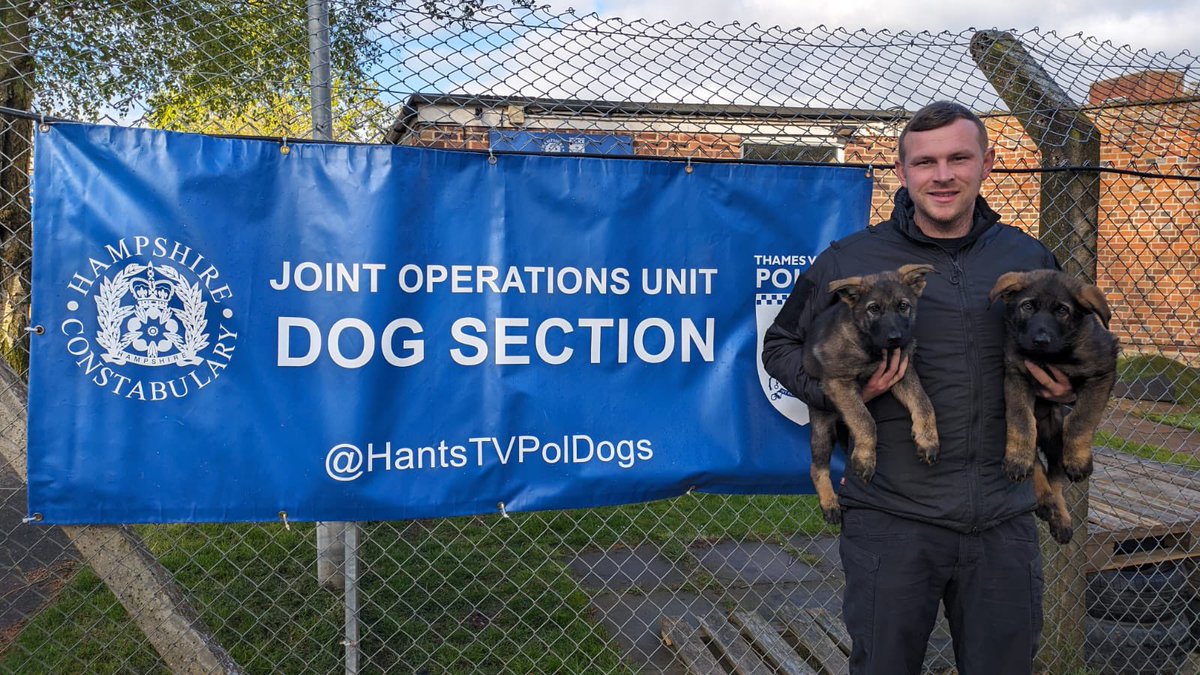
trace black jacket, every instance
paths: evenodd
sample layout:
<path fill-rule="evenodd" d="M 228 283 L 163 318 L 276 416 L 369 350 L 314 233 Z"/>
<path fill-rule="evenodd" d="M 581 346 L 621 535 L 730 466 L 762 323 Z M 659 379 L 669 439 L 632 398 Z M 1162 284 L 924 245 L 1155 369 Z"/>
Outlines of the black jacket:
<path fill-rule="evenodd" d="M 1003 383 L 1004 336 L 1003 305 L 988 303 L 988 293 L 1001 273 L 1058 267 L 1053 254 L 1036 239 L 1004 223 L 982 198 L 977 199 L 972 230 L 955 254 L 919 231 L 913 219 L 914 207 L 906 189 L 896 193 L 894 212 L 889 220 L 831 244 L 796 285 L 764 339 L 762 357 L 766 371 L 809 406 L 831 409 L 817 381 L 805 375 L 801 363 L 805 335 L 815 315 L 834 301 L 826 288 L 831 281 L 921 262 L 935 266 L 917 306 L 915 334 L 918 344 L 913 364 L 934 406 L 940 439 L 940 457 L 932 467 L 917 460 L 908 411 L 889 393 L 867 403 L 878 427 L 877 471 L 869 485 L 848 471 L 839 496 L 842 506 L 872 508 L 966 532 L 983 530 L 1035 507 L 1030 482 L 1012 483 L 1001 470 L 1006 434 Z"/>

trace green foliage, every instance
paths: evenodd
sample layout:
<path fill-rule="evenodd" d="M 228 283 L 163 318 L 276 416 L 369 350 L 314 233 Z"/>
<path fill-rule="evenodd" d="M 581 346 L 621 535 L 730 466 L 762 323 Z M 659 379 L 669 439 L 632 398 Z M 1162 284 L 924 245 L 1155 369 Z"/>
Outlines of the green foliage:
<path fill-rule="evenodd" d="M 1173 394 L 1180 405 L 1191 408 L 1200 404 L 1200 369 L 1190 367 L 1165 357 L 1156 355 L 1139 355 L 1120 359 L 1118 365 L 1118 376 L 1122 381 L 1131 383 L 1137 380 L 1159 376 L 1171 384 Z"/>
<path fill-rule="evenodd" d="M 1096 432 L 1095 441 L 1097 445 L 1165 464 L 1172 464 L 1186 467 L 1191 469 L 1200 470 L 1200 460 L 1190 454 L 1174 452 L 1160 446 L 1136 443 L 1102 430 Z"/>
<path fill-rule="evenodd" d="M 117 3 L 92 0 L 47 0 L 37 6 L 31 33 L 40 109 L 75 117 L 90 117 L 111 110 L 123 116 L 156 95 L 161 103 L 178 104 L 181 96 L 218 118 L 233 118 L 246 109 L 278 99 L 301 100 L 308 95 L 309 52 L 306 0 L 244 0 L 237 2 L 200 2 L 132 0 Z M 381 56 L 379 44 L 371 39 L 371 31 L 386 19 L 374 0 L 344 0 L 331 6 L 331 69 L 335 82 L 368 82 L 367 72 Z"/>
<path fill-rule="evenodd" d="M 691 573 L 682 588 L 694 592 L 712 582 L 688 554 L 690 547 L 721 539 L 754 541 L 778 539 L 781 533 L 827 533 L 815 497 L 695 495 L 629 506 L 479 517 L 364 524 L 360 540 L 361 661 L 365 672 L 632 672 L 617 647 L 594 622 L 589 598 L 567 566 L 576 552 L 653 544 Z M 336 672 L 342 657 L 342 597 L 319 588 L 315 575 L 315 527 L 300 523 L 287 530 L 278 525 L 183 525 L 138 527 L 147 544 L 182 587 L 208 627 L 246 672 Z M 0 672 L 161 672 L 166 669 L 109 590 L 87 569 L 70 583 L 54 606 L 34 619 L 0 661 Z"/>
<path fill-rule="evenodd" d="M 0 672 L 17 674 L 30 673 L 170 673 L 122 606 L 92 570 L 83 567 L 62 591 L 56 603 L 41 613 L 24 628 L 17 644 L 9 647 L 0 657 Z"/>
<path fill-rule="evenodd" d="M 209 103 L 179 92 L 162 92 L 151 97 L 148 119 L 151 126 L 168 130 L 198 133 L 307 138 L 312 136 L 311 101 L 307 96 L 301 97 L 297 94 L 269 93 L 266 100 L 247 102 L 240 109 L 217 112 Z M 333 140 L 367 142 L 378 141 L 378 129 L 387 121 L 388 109 L 379 101 L 377 87 L 367 85 L 348 87 L 335 82 L 333 92 Z"/>
<path fill-rule="evenodd" d="M 1195 412 L 1187 413 L 1163 413 L 1147 412 L 1142 414 L 1143 417 L 1162 424 L 1173 426 L 1194 431 L 1200 431 L 1200 413 Z"/>

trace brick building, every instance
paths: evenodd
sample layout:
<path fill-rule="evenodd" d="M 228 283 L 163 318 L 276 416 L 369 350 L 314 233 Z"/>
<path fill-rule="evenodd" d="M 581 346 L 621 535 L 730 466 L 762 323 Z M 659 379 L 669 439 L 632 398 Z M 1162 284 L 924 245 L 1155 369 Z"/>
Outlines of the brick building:
<path fill-rule="evenodd" d="M 887 217 L 898 181 L 892 167 L 897 136 L 910 113 L 899 110 L 848 110 L 775 107 L 588 101 L 414 94 L 387 135 L 388 143 L 454 149 L 844 163 L 876 165 L 873 210 L 875 219 Z M 1200 366 L 1200 297 L 1197 292 L 1200 239 L 1200 185 L 1193 181 L 1104 172 L 1101 176 L 1098 242 L 1098 281 L 1114 309 L 1113 325 L 1126 353 L 1158 353 Z M 1094 83 L 1085 110 L 1102 134 L 1101 160 L 1103 167 L 1174 176 L 1200 175 L 1200 97 L 1186 91 L 1181 74 L 1149 71 Z M 983 114 L 997 152 L 997 170 L 984 185 L 984 195 L 1008 222 L 1037 234 L 1039 213 L 1039 174 L 1007 173 L 1003 169 L 1034 169 L 1040 166 L 1038 151 L 1015 117 L 1005 113 Z"/>

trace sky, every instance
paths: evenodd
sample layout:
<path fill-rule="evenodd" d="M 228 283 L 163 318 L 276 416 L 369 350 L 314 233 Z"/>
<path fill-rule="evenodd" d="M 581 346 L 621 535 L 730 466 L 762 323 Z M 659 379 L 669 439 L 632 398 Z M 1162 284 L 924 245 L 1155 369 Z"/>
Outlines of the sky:
<path fill-rule="evenodd" d="M 1187 49 L 1193 57 L 1200 55 L 1200 0 L 1004 0 L 983 2 L 924 0 L 540 0 L 559 12 L 572 7 L 580 15 L 595 12 L 605 17 L 699 23 L 710 20 L 718 24 L 757 22 L 765 26 L 811 29 L 820 25 L 854 30 L 858 28 L 940 32 L 944 30 L 959 31 L 969 28 L 1002 28 L 1054 30 L 1061 36 L 1079 33 L 1115 44 L 1175 56 Z"/>

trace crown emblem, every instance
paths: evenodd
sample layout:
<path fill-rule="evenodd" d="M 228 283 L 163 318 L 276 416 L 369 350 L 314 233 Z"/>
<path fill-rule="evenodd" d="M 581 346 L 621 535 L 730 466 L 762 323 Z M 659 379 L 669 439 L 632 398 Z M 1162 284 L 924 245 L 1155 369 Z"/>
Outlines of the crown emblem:
<path fill-rule="evenodd" d="M 148 267 L 147 277 L 134 279 L 131 283 L 131 291 L 139 308 L 147 310 L 156 309 L 161 312 L 165 310 L 175 292 L 173 284 L 168 279 L 156 279 L 155 269 L 151 263 Z"/>

